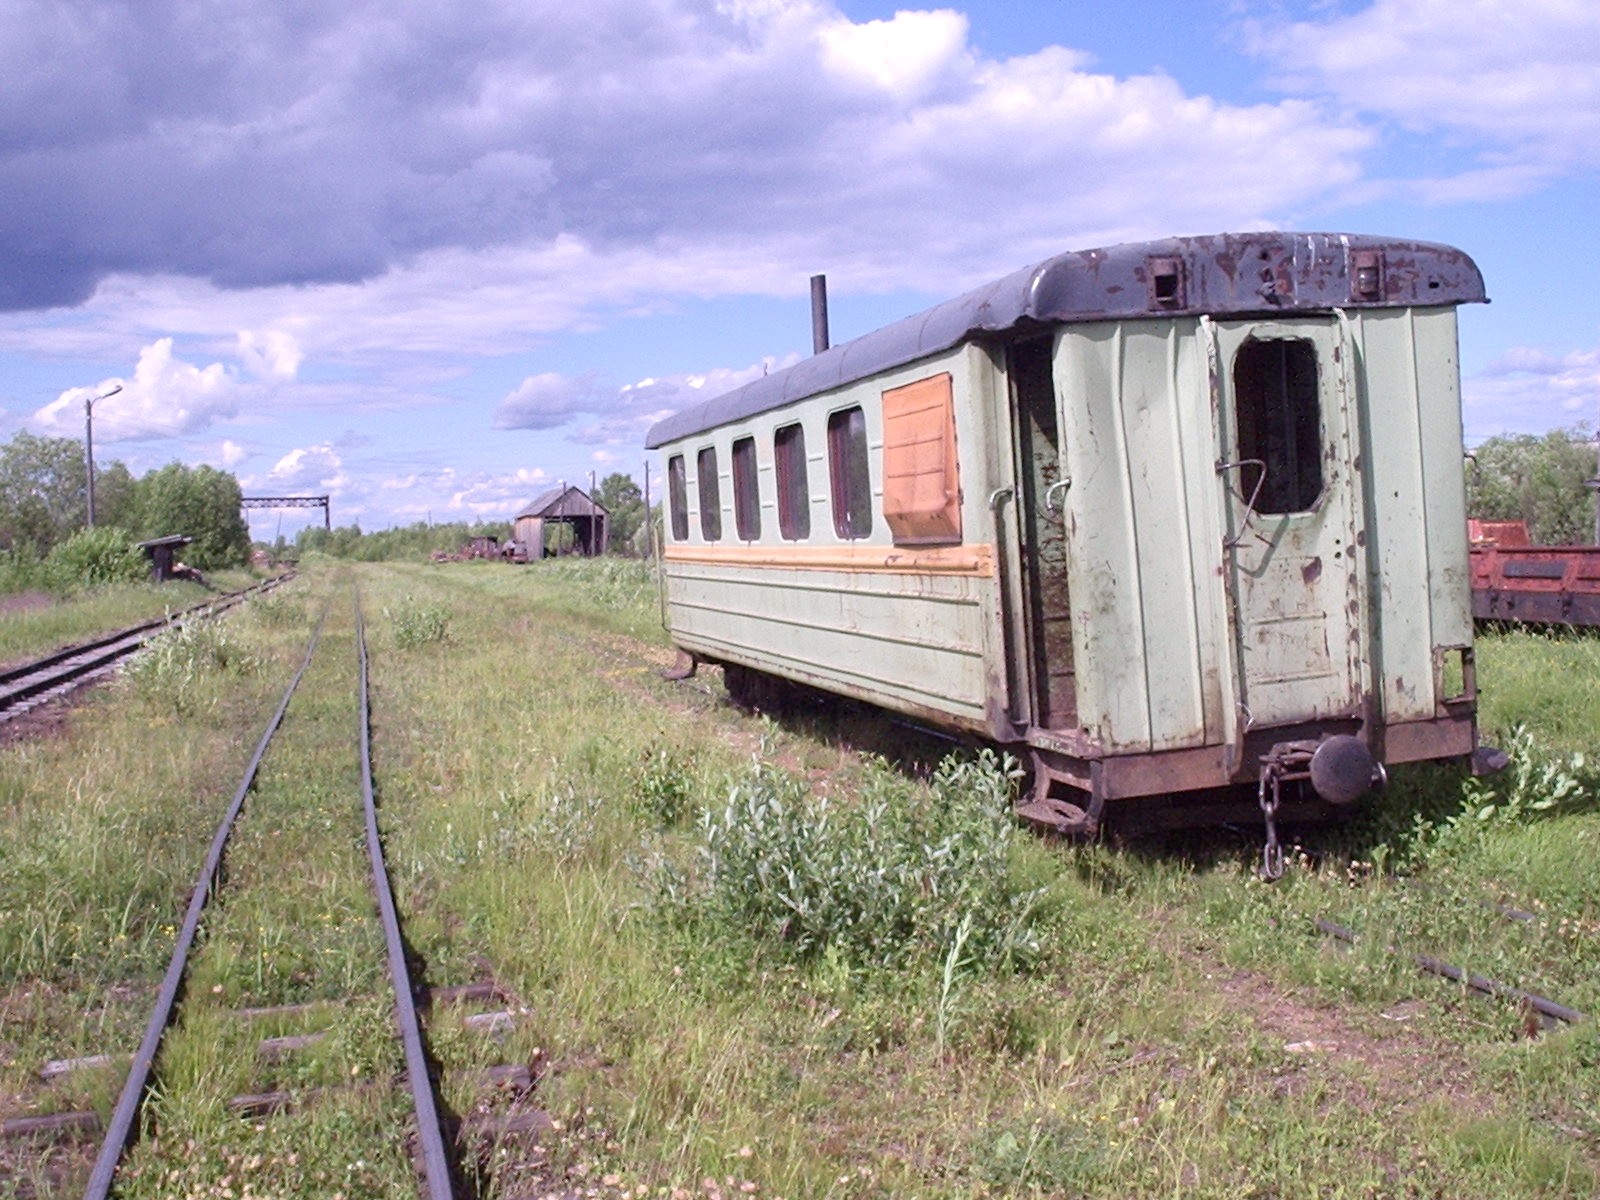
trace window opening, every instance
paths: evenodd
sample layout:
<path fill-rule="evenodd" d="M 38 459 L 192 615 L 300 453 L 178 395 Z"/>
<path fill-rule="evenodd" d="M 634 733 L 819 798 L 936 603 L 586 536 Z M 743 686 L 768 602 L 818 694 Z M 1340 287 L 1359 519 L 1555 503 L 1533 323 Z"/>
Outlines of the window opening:
<path fill-rule="evenodd" d="M 761 529 L 756 448 L 753 436 L 734 440 L 732 453 L 733 494 L 735 521 L 738 538 L 745 541 L 752 541 L 759 538 Z"/>
<path fill-rule="evenodd" d="M 715 447 L 706 447 L 699 451 L 697 459 L 697 476 L 701 534 L 706 541 L 718 541 L 721 536 L 721 512 Z"/>
<path fill-rule="evenodd" d="M 1235 355 L 1233 374 L 1239 455 L 1241 461 L 1258 460 L 1266 466 L 1255 509 L 1263 514 L 1282 514 L 1306 511 L 1314 506 L 1323 488 L 1317 353 L 1308 339 L 1249 339 L 1242 344 Z"/>
<path fill-rule="evenodd" d="M 797 422 L 775 430 L 774 451 L 780 536 L 789 540 L 806 540 L 810 532 L 809 492 L 803 427 Z"/>
<path fill-rule="evenodd" d="M 668 462 L 668 478 L 670 521 L 673 540 L 677 542 L 685 542 L 688 537 L 688 521 L 685 464 L 683 454 L 671 456 Z"/>
<path fill-rule="evenodd" d="M 869 465 L 864 414 L 860 405 L 830 415 L 827 428 L 832 509 L 835 530 L 839 537 L 853 540 L 867 537 L 871 533 L 872 515 Z"/>
<path fill-rule="evenodd" d="M 942 374 L 882 392 L 884 431 L 883 456 L 883 512 L 896 544 L 931 544 L 961 541 L 960 499 L 951 374 Z"/>

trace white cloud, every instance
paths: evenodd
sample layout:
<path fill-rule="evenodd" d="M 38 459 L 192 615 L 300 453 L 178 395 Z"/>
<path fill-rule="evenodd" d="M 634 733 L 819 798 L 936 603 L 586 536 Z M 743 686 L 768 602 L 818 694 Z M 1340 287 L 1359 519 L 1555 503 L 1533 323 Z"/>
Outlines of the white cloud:
<path fill-rule="evenodd" d="M 517 388 L 503 398 L 492 419 L 493 428 L 502 430 L 517 429 L 551 429 L 562 425 L 592 402 L 594 391 L 592 378 L 568 378 L 555 373 L 541 373 L 524 379 Z"/>
<path fill-rule="evenodd" d="M 1556 174 L 1600 167 L 1600 6 L 1580 0 L 1376 0 L 1355 13 L 1305 21 L 1258 24 L 1249 35 L 1250 48 L 1292 88 L 1330 95 L 1356 110 L 1386 116 L 1408 131 L 1445 136 L 1476 151 L 1484 161 L 1457 183 L 1436 180 L 1432 186 L 1440 199 L 1490 199 L 1525 193 Z"/>
<path fill-rule="evenodd" d="M 237 443 L 230 440 L 225 439 L 218 450 L 217 457 L 224 468 L 231 469 L 246 460 L 249 456 L 249 452 Z"/>
<path fill-rule="evenodd" d="M 31 423 L 43 433 L 75 437 L 81 427 L 84 398 L 118 387 L 120 391 L 97 402 L 94 407 L 96 437 L 105 442 L 175 436 L 197 432 L 219 419 L 235 416 L 238 410 L 240 390 L 237 377 L 219 362 L 200 368 L 173 355 L 173 338 L 167 337 L 143 347 L 131 379 L 110 379 L 95 388 L 71 388 L 35 413 Z"/>
<path fill-rule="evenodd" d="M 240 330 L 237 336 L 238 356 L 248 369 L 259 378 L 278 381 L 293 380 L 297 375 L 303 356 L 295 335 L 287 330 L 279 328 L 258 331 Z"/>
<path fill-rule="evenodd" d="M 265 483 L 275 489 L 312 491 L 337 495 L 350 483 L 344 472 L 342 458 L 330 443 L 306 447 L 296 448 L 283 455 L 267 474 Z"/>
<path fill-rule="evenodd" d="M 1573 351 L 1557 357 L 1534 347 L 1514 347 L 1479 374 L 1463 380 L 1463 411 L 1467 443 L 1474 444 L 1499 433 L 1539 433 L 1584 422 L 1593 429 L 1600 411 L 1600 349 Z"/>
<path fill-rule="evenodd" d="M 520 468 L 503 472 L 459 472 L 451 467 L 428 471 L 419 471 L 377 480 L 370 490 L 388 494 L 383 509 L 398 523 L 427 518 L 446 520 L 508 520 L 534 497 L 553 484 L 550 475 L 541 468 Z"/>
<path fill-rule="evenodd" d="M 867 83 L 905 101 L 923 94 L 943 73 L 971 67 L 971 56 L 966 45 L 968 23 L 965 15 L 947 8 L 934 11 L 898 11 L 891 20 L 872 20 L 859 24 L 843 19 L 826 22 L 817 33 L 825 69 L 849 81 Z"/>

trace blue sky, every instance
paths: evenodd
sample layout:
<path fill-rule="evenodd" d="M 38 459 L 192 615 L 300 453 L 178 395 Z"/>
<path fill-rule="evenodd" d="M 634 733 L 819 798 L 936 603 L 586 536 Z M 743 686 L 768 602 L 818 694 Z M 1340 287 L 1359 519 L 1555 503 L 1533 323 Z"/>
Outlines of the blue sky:
<path fill-rule="evenodd" d="M 1504 431 L 1537 432 L 1600 418 L 1600 250 L 1590 233 L 1600 215 L 1600 7 L 1589 0 L 1122 0 L 1118 4 L 1008 0 L 923 9 L 856 0 L 476 0 L 456 5 L 398 5 L 389 0 L 4 0 L 0 23 L 0 438 L 21 430 L 81 438 L 84 388 L 124 387 L 96 407 L 96 458 L 120 458 L 138 473 L 175 459 L 230 468 L 250 494 L 331 493 L 335 522 L 373 529 L 420 520 L 503 518 L 547 486 L 620 470 L 642 480 L 644 431 L 657 417 L 810 351 L 808 276 L 828 273 L 834 338 L 842 341 L 1054 252 L 1148 237 L 1269 227 L 1385 234 L 1454 243 L 1479 261 L 1493 303 L 1463 310 L 1461 343 L 1468 442 Z M 256 536 L 292 531 L 317 513 L 252 513 Z"/>

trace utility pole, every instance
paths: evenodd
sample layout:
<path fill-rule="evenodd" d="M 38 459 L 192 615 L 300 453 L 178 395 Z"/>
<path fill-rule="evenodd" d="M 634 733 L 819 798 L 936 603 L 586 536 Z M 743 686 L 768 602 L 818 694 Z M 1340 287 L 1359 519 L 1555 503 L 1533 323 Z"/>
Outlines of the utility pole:
<path fill-rule="evenodd" d="M 86 443 L 86 467 L 87 471 L 86 490 L 86 528 L 93 529 L 95 522 L 94 467 L 92 433 L 92 413 L 94 403 L 114 395 L 122 391 L 122 387 L 119 383 L 106 392 L 85 397 Z"/>
<path fill-rule="evenodd" d="M 1600 428 L 1597 428 L 1596 435 L 1597 457 L 1597 475 L 1595 479 L 1588 482 L 1590 489 L 1594 491 L 1596 507 L 1594 526 L 1594 543 L 1600 547 Z"/>
<path fill-rule="evenodd" d="M 644 526 L 646 534 L 646 559 L 654 559 L 654 532 L 651 512 L 650 491 L 650 461 L 647 457 L 644 463 L 644 487 L 643 491 L 644 513 Z"/>

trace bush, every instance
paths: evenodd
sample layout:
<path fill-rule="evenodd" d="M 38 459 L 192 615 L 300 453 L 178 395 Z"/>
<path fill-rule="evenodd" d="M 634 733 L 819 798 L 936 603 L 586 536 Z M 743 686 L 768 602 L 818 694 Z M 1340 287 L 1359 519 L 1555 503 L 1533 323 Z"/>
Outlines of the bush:
<path fill-rule="evenodd" d="M 881 766 L 869 777 L 860 803 L 846 808 L 807 794 L 803 781 L 759 767 L 733 786 L 724 807 L 701 815 L 700 844 L 689 867 L 657 862 L 654 901 L 661 916 L 714 940 L 748 938 L 780 956 L 807 963 L 826 958 L 854 969 L 959 959 L 962 970 L 980 963 L 1021 965 L 1037 953 L 1037 891 L 1026 890 L 1013 879 L 1009 860 L 1017 829 L 1010 813 L 1015 766 L 987 751 L 975 759 L 949 758 L 939 767 L 926 794 Z"/>
<path fill-rule="evenodd" d="M 1597 798 L 1583 753 L 1557 754 L 1542 746 L 1529 729 L 1520 725 L 1511 731 L 1506 748 L 1510 761 L 1505 770 L 1495 775 L 1465 780 L 1448 810 L 1414 813 L 1410 828 L 1374 848 L 1378 862 L 1412 869 L 1451 861 L 1494 829 L 1529 825 L 1543 818 L 1592 809 Z"/>
<path fill-rule="evenodd" d="M 111 526 L 78 531 L 51 549 L 45 560 L 45 574 L 54 590 L 62 591 L 108 584 L 139 582 L 149 577 L 149 562 L 127 531 Z"/>
<path fill-rule="evenodd" d="M 448 641 L 448 627 L 452 616 L 448 608 L 438 604 L 421 603 L 408 594 L 392 609 L 385 607 L 384 615 L 393 624 L 396 647 L 400 649 L 408 649 L 434 642 Z"/>
<path fill-rule="evenodd" d="M 662 829 L 675 828 L 688 814 L 691 805 L 692 775 L 684 755 L 674 748 L 655 743 L 646 750 L 633 773 L 632 783 L 635 809 L 644 817 Z"/>
<path fill-rule="evenodd" d="M 239 642 L 224 622 L 200 619 L 164 631 L 153 638 L 124 668 L 124 673 L 140 695 L 181 715 L 189 715 L 200 707 L 201 689 L 206 678 L 213 673 L 224 672 L 247 674 L 259 668 L 260 659 Z"/>
<path fill-rule="evenodd" d="M 37 555 L 31 546 L 26 545 L 10 550 L 0 550 L 0 595 L 48 589 L 49 577 L 43 561 Z"/>

